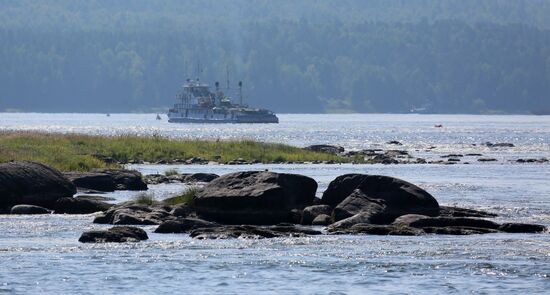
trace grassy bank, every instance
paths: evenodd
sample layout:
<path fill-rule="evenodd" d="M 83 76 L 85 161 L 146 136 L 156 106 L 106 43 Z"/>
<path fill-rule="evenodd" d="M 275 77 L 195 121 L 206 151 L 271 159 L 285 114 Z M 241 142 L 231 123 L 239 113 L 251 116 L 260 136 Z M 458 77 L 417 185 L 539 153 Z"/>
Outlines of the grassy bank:
<path fill-rule="evenodd" d="M 67 134 L 54 134 L 19 132 L 2 132 L 0 136 L 0 163 L 12 160 L 30 160 L 44 163 L 63 171 L 87 171 L 93 168 L 113 167 L 118 165 L 101 160 L 107 157 L 123 163 L 134 160 L 150 162 L 156 162 L 163 159 L 167 161 L 197 157 L 222 163 L 241 158 L 247 161 L 257 160 L 263 163 L 280 162 L 330 161 L 343 162 L 349 162 L 353 159 L 322 153 L 308 151 L 301 148 L 282 144 L 265 143 L 250 141 L 180 141 L 157 137 L 120 136 L 114 137 Z"/>

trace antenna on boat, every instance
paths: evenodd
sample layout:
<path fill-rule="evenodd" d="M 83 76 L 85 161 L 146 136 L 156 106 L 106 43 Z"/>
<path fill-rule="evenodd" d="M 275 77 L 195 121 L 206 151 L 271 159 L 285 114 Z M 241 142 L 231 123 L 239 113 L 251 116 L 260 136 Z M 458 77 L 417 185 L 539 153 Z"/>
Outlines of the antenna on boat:
<path fill-rule="evenodd" d="M 240 104 L 242 107 L 243 103 L 242 87 L 243 84 L 242 81 L 240 81 L 238 82 L 239 90 Z"/>
<path fill-rule="evenodd" d="M 226 77 L 227 89 L 228 91 L 230 87 L 229 74 L 229 68 L 226 64 Z"/>

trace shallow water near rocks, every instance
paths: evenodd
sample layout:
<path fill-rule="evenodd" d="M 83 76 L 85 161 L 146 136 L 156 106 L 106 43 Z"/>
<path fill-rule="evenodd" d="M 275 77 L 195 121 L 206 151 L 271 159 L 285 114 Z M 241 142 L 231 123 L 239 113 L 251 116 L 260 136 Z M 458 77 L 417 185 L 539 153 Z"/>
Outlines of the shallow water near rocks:
<path fill-rule="evenodd" d="M 116 244 L 82 244 L 77 241 L 82 231 L 110 227 L 92 223 L 93 215 L 52 215 L 30 216 L 0 215 L 0 293 L 15 294 L 99 294 L 217 293 L 230 294 L 362 294 L 379 292 L 397 294 L 485 293 L 546 294 L 550 285 L 550 234 L 495 234 L 464 236 L 429 236 L 413 237 L 383 236 L 323 236 L 253 240 L 194 240 L 184 234 L 154 234 L 154 226 L 143 226 L 151 239 L 138 243 Z M 10 114 L 8 119 L 1 114 L 0 129 L 43 129 L 47 131 L 105 133 L 109 131 L 130 133 L 139 126 L 148 132 L 158 127 L 166 134 L 174 133 L 174 137 L 219 134 L 258 134 L 256 138 L 301 145 L 337 142 L 349 148 L 365 148 L 395 139 L 402 141 L 407 149 L 435 145 L 440 152 L 464 152 L 463 148 L 475 150 L 481 149 L 501 159 L 516 157 L 518 153 L 541 157 L 550 157 L 550 123 L 547 117 L 511 116 L 454 116 L 356 115 L 350 117 L 307 115 L 301 120 L 298 115 L 281 116 L 282 125 L 267 128 L 278 131 L 253 131 L 257 125 L 228 125 L 231 129 L 226 133 L 221 126 L 201 125 L 170 125 L 164 122 L 144 124 L 145 115 L 120 115 L 123 122 L 110 127 L 103 116 L 84 115 L 79 121 L 74 114 L 71 121 L 59 114 L 30 119 L 23 123 L 22 114 Z M 495 163 L 475 163 L 468 165 L 234 165 L 134 165 L 129 167 L 145 174 L 158 173 L 174 168 L 183 173 L 204 172 L 221 174 L 245 170 L 265 170 L 303 174 L 314 178 L 319 183 L 318 196 L 322 194 L 331 180 L 344 173 L 365 173 L 395 176 L 414 183 L 427 190 L 442 204 L 486 210 L 499 214 L 497 222 L 526 222 L 550 225 L 550 164 L 517 164 L 506 160 Z M 152 185 L 150 191 L 158 199 L 171 196 L 183 190 L 186 186 L 179 184 Z M 515 148 L 491 150 L 470 144 L 485 141 L 515 143 Z M 108 194 L 121 202 L 139 193 L 122 191 Z M 446 131 L 432 130 L 435 122 L 449 126 Z M 338 136 L 337 130 L 347 123 L 353 127 Z M 352 128 L 359 128 L 362 132 L 354 133 Z M 344 124 L 335 119 L 344 117 Z"/>

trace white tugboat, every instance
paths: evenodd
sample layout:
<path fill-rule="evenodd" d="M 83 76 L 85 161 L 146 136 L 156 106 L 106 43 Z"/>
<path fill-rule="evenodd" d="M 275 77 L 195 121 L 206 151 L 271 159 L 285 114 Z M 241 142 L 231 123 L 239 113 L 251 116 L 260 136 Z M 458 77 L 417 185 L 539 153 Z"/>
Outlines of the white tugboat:
<path fill-rule="evenodd" d="M 175 123 L 279 123 L 278 117 L 272 112 L 265 109 L 251 108 L 242 103 L 242 82 L 238 82 L 238 93 L 240 100 L 239 104 L 232 103 L 231 98 L 225 95 L 220 89 L 219 82 L 215 83 L 216 92 L 211 92 L 207 84 L 201 84 L 198 79 L 194 80 L 188 79 L 180 92 L 175 96 L 178 101 L 168 112 L 168 122 Z"/>

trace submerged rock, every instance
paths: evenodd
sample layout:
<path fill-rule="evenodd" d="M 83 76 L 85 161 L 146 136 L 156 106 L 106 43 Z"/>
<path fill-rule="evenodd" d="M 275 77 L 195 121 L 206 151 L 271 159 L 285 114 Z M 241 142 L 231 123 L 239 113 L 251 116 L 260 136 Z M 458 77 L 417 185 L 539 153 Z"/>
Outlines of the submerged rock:
<path fill-rule="evenodd" d="M 194 218 L 183 218 L 179 219 L 166 221 L 160 224 L 155 231 L 155 233 L 185 233 L 198 228 L 204 228 L 219 227 L 220 225 L 216 223 Z"/>
<path fill-rule="evenodd" d="M 76 193 L 76 189 L 74 185 L 58 171 L 52 168 L 42 164 L 28 161 L 16 161 L 0 164 L 0 209 L 7 208 L 20 204 L 43 206 L 48 208 L 53 206 L 58 199 L 65 197 L 71 197 Z"/>
<path fill-rule="evenodd" d="M 107 230 L 101 230 L 84 232 L 79 239 L 79 242 L 86 243 L 97 243 L 118 242 L 116 243 L 125 242 L 135 242 L 149 239 L 147 233 L 142 229 L 136 227 L 122 226 L 119 227 L 113 227 Z"/>
<path fill-rule="evenodd" d="M 23 205 L 17 205 L 12 207 L 10 211 L 10 214 L 32 215 L 39 214 L 50 214 L 51 210 L 48 209 L 43 207 L 32 205 L 27 205 L 21 204 Z"/>
<path fill-rule="evenodd" d="M 114 206 L 96 217 L 93 222 L 103 224 L 126 225 L 157 225 L 167 220 L 176 219 L 169 212 L 173 209 L 169 206 L 163 205 L 149 205 L 130 203 L 126 203 Z"/>
<path fill-rule="evenodd" d="M 324 214 L 319 214 L 321 215 L 316 216 L 314 220 L 313 220 L 311 224 L 314 225 L 326 226 L 332 223 L 332 217 L 328 215 Z"/>
<path fill-rule="evenodd" d="M 218 239 L 241 238 L 258 239 L 284 237 L 299 237 L 307 235 L 318 235 L 323 233 L 310 229 L 291 226 L 279 226 L 265 227 L 249 225 L 227 225 L 225 226 L 205 228 L 201 228 L 191 231 L 190 236 L 197 239 Z"/>
<path fill-rule="evenodd" d="M 291 220 L 291 210 L 296 209 L 302 209 L 311 204 L 314 198 L 317 187 L 315 180 L 305 176 L 293 174 L 286 174 L 263 171 L 250 171 L 246 172 L 238 172 L 224 175 L 205 185 L 203 189 L 196 196 L 194 200 L 194 207 L 199 217 L 206 219 L 228 224 L 274 224 Z"/>

